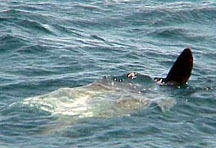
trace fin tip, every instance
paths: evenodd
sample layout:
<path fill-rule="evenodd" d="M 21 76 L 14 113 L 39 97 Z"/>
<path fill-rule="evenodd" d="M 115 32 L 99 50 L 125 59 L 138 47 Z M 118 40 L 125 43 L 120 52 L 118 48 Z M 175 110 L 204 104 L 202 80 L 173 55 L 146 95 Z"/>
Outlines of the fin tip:
<path fill-rule="evenodd" d="M 186 84 L 187 80 L 188 81 L 192 71 L 193 65 L 193 56 L 191 48 L 185 48 L 182 52 L 178 57 L 174 64 L 173 65 L 166 78 L 165 79 L 165 83 L 174 82 L 180 85 L 182 84 Z"/>

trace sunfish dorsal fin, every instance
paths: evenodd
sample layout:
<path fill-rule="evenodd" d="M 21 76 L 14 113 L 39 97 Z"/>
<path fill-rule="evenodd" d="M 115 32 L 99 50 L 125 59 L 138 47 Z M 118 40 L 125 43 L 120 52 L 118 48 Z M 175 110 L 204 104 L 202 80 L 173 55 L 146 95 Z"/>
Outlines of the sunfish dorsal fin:
<path fill-rule="evenodd" d="M 183 51 L 179 56 L 173 65 L 169 72 L 167 76 L 164 80 L 165 83 L 177 84 L 178 85 L 186 84 L 187 80 L 188 81 L 192 71 L 193 65 L 193 57 L 192 52 L 190 48 L 187 48 L 183 50 Z"/>

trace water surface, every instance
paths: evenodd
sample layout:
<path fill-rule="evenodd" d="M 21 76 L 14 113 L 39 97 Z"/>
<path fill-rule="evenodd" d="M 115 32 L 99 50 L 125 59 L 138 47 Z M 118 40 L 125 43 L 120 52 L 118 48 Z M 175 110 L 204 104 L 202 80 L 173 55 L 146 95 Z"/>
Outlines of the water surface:
<path fill-rule="evenodd" d="M 13 0 L 9 1 L 0 1 L 0 144 L 2 148 L 21 147 L 120 147 L 135 147 L 178 148 L 183 147 L 192 148 L 216 148 L 216 95 L 215 91 L 216 85 L 216 49 L 215 35 L 216 21 L 216 3 L 210 0 L 184 1 L 154 0 L 109 0 L 71 1 L 67 0 L 59 1 L 48 1 Z M 104 77 L 119 76 L 135 71 L 146 75 L 151 78 L 158 77 L 165 77 L 171 66 L 179 54 L 186 47 L 192 48 L 194 55 L 194 68 L 187 88 L 177 88 L 161 87 L 152 82 L 143 81 L 152 85 L 148 87 L 141 94 L 126 87 L 121 83 L 114 88 L 120 88 L 120 92 L 106 91 L 94 98 L 96 102 L 86 103 L 87 113 L 93 104 L 95 114 L 87 114 L 83 116 L 75 115 L 70 103 L 73 99 L 64 97 L 73 90 L 82 89 L 80 96 L 89 92 L 84 87 L 100 82 Z M 140 82 L 132 85 L 138 90 L 145 87 L 144 83 Z M 115 100 L 126 99 L 119 107 L 115 105 Z M 49 96 L 43 101 L 36 101 L 42 96 Z M 147 104 L 138 101 L 143 98 Z M 136 104 L 131 108 L 127 106 L 132 104 Z M 56 97 L 48 97 L 54 93 Z M 86 98 L 79 97 L 82 102 Z M 132 102 L 131 98 L 139 102 Z M 66 95 L 62 93 L 66 89 Z"/>

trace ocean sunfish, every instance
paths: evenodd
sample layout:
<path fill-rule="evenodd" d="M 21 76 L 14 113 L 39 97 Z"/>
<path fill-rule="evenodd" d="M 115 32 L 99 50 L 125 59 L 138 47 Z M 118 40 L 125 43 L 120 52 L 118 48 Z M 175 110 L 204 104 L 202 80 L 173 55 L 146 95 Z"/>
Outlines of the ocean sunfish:
<path fill-rule="evenodd" d="M 88 117 L 110 117 L 115 116 L 130 115 L 131 112 L 140 109 L 144 109 L 149 107 L 153 104 L 156 104 L 162 111 L 166 111 L 170 109 L 176 103 L 174 98 L 170 97 L 167 87 L 161 87 L 164 86 L 178 86 L 185 85 L 189 79 L 192 71 L 193 65 L 193 57 L 192 52 L 190 48 L 186 48 L 179 56 L 173 65 L 165 78 L 152 78 L 148 76 L 133 72 L 119 76 L 111 76 L 105 77 L 98 81 L 84 86 L 72 88 L 61 88 L 57 90 L 44 95 L 33 97 L 28 98 L 23 100 L 21 104 L 33 107 L 35 107 L 39 109 L 50 113 L 54 115 L 66 115 L 71 116 L 75 118 Z"/>

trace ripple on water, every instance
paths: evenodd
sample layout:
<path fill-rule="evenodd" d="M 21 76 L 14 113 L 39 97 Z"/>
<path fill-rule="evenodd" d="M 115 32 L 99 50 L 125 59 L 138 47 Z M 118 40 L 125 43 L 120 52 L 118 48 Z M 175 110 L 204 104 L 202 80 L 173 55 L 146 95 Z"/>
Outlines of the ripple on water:
<path fill-rule="evenodd" d="M 216 131 L 215 102 L 216 95 L 215 90 L 216 86 L 215 55 L 215 10 L 216 3 L 212 1 L 176 1 L 106 0 L 98 1 L 94 0 L 88 1 L 22 1 L 13 0 L 9 1 L 1 1 L 0 6 L 0 139 L 0 145 L 4 147 L 56 147 L 60 145 L 64 147 L 147 147 L 171 148 L 176 147 L 212 148 L 216 147 L 215 136 Z M 177 56 L 186 47 L 191 47 L 194 54 L 194 69 L 187 87 L 177 88 L 171 88 L 159 86 L 155 89 L 148 89 L 142 90 L 143 96 L 153 97 L 154 102 L 139 100 L 140 94 L 132 93 L 122 85 L 122 93 L 118 90 L 114 93 L 98 95 L 98 90 L 93 90 L 99 100 L 85 103 L 87 97 L 93 95 L 93 91 L 81 89 L 78 104 L 67 98 L 71 91 L 78 89 L 99 80 L 104 76 L 119 75 L 134 71 L 151 76 L 165 77 L 169 69 Z M 87 116 L 78 119 L 72 115 L 73 110 L 86 108 L 94 112 L 96 116 Z M 111 100 L 119 97 L 124 100 L 117 101 L 117 108 Z M 165 102 L 168 106 L 163 106 L 166 99 L 175 101 Z M 139 89 L 139 87 L 127 86 L 134 89 Z M 89 107 L 97 108 L 95 111 Z M 160 92 L 164 95 L 157 96 Z M 162 106 L 167 111 L 162 111 Z M 87 94 L 84 98 L 81 94 Z M 145 82 L 142 86 L 147 86 Z M 66 114 L 56 114 L 62 112 Z M 107 91 L 104 87 L 103 91 Z"/>

